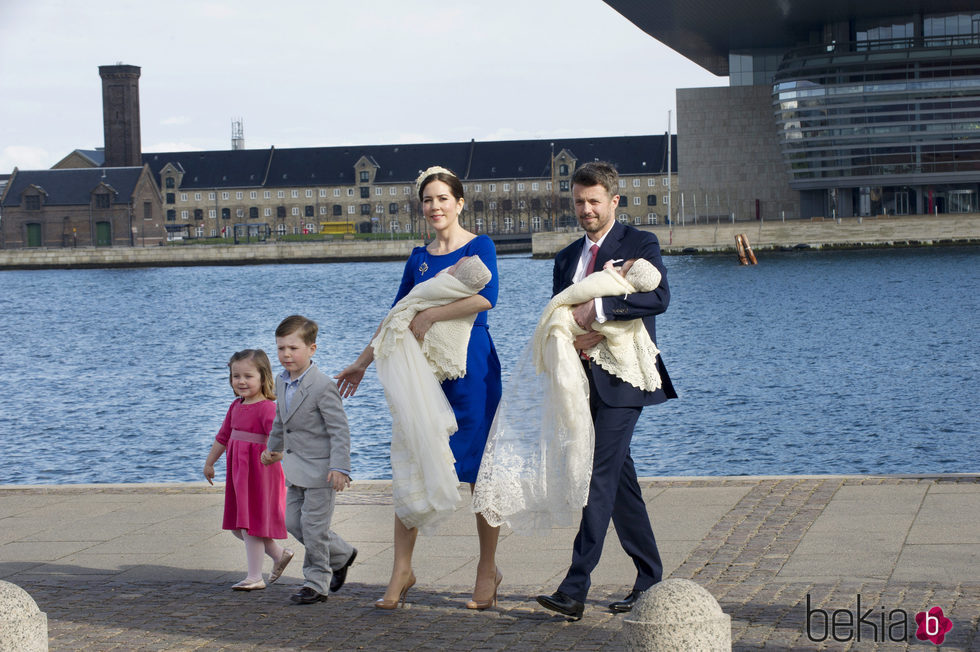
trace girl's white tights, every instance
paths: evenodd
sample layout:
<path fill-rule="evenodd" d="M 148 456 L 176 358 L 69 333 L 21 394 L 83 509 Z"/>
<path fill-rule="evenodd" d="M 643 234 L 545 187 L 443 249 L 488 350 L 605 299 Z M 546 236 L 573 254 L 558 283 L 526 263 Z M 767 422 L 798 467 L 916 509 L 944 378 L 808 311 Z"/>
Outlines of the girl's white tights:
<path fill-rule="evenodd" d="M 262 578 L 263 554 L 268 554 L 276 563 L 280 558 L 284 549 L 272 539 L 267 537 L 263 538 L 249 535 L 245 529 L 231 531 L 235 536 L 243 540 L 245 544 L 248 570 L 248 574 L 246 579 L 256 581 Z"/>

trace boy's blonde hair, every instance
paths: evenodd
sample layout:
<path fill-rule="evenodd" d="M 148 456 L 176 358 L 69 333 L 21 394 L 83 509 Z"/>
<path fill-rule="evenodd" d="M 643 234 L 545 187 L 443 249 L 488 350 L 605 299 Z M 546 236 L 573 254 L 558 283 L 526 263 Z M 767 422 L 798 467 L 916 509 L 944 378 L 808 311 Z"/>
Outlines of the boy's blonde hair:
<path fill-rule="evenodd" d="M 274 379 L 270 361 L 266 353 L 260 349 L 246 349 L 233 354 L 228 362 L 229 372 L 229 383 L 234 389 L 234 385 L 231 373 L 231 367 L 233 363 L 245 360 L 250 360 L 259 372 L 261 384 L 262 393 L 265 398 L 271 400 L 275 400 L 276 396 L 274 390 Z"/>
<path fill-rule="evenodd" d="M 275 337 L 284 337 L 297 332 L 306 345 L 315 344 L 318 333 L 318 325 L 312 320 L 300 315 L 291 315 L 283 320 L 278 326 L 275 332 Z"/>

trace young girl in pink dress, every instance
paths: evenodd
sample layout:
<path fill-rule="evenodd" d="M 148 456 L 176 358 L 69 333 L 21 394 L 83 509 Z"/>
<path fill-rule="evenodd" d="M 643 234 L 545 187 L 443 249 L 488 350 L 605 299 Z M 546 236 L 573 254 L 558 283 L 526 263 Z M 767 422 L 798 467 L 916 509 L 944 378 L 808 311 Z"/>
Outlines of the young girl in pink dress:
<path fill-rule="evenodd" d="M 293 556 L 292 551 L 279 545 L 273 539 L 285 539 L 287 535 L 284 516 L 285 504 L 284 474 L 279 462 L 266 466 L 259 461 L 276 415 L 274 383 L 270 362 L 265 352 L 259 349 L 247 349 L 234 354 L 228 364 L 230 370 L 229 381 L 238 398 L 232 402 L 204 465 L 204 475 L 211 485 L 215 474 L 213 464 L 227 450 L 226 464 L 227 468 L 223 527 L 245 542 L 248 571 L 247 578 L 232 586 L 233 590 L 250 591 L 267 587 L 262 575 L 263 553 L 272 558 L 274 565 L 267 582 L 276 582 Z"/>

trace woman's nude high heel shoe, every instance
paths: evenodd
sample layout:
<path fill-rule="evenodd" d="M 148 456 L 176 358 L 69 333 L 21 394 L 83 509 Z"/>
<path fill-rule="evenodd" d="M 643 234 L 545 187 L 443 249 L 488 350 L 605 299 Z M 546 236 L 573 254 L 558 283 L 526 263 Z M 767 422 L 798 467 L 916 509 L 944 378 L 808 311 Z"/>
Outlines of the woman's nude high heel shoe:
<path fill-rule="evenodd" d="M 497 605 L 497 591 L 502 581 L 502 573 L 497 569 L 493 593 L 490 599 L 485 601 L 471 599 L 466 604 L 466 609 L 477 610 L 483 610 Z"/>
<path fill-rule="evenodd" d="M 387 610 L 393 610 L 404 605 L 407 593 L 412 586 L 416 583 L 416 579 L 413 572 L 412 573 L 407 584 L 402 588 L 399 597 L 394 600 L 387 600 L 383 598 L 376 600 L 374 604 L 375 608 Z"/>

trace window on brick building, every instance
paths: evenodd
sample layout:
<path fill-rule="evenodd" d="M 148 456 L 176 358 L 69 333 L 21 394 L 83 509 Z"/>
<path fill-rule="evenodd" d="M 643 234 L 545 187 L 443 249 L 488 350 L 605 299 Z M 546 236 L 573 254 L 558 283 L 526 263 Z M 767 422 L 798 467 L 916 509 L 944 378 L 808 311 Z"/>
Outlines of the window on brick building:
<path fill-rule="evenodd" d="M 143 219 L 147 220 L 152 219 L 152 202 L 143 202 Z M 199 211 L 195 211 L 196 214 Z"/>
<path fill-rule="evenodd" d="M 169 221 L 176 221 L 176 211 L 173 209 L 169 209 L 166 213 L 166 220 Z"/>
<path fill-rule="evenodd" d="M 474 210 L 477 211 L 483 211 L 485 208 L 484 201 L 482 200 L 475 200 L 474 203 Z"/>
<path fill-rule="evenodd" d="M 339 204 L 334 204 L 332 207 L 332 215 L 337 216 L 341 216 L 342 214 L 342 206 Z"/>
<path fill-rule="evenodd" d="M 230 219 L 231 216 L 229 208 L 222 208 L 221 211 L 221 218 L 224 219 Z"/>
<path fill-rule="evenodd" d="M 569 166 L 566 164 L 561 164 L 559 167 L 559 175 L 563 176 L 567 176 L 569 173 Z"/>
<path fill-rule="evenodd" d="M 359 174 L 359 181 L 362 183 L 368 183 L 370 179 L 370 176 L 368 171 L 360 171 Z"/>
<path fill-rule="evenodd" d="M 397 214 L 398 212 L 398 204 L 396 203 L 390 203 L 389 206 L 389 214 Z"/>
<path fill-rule="evenodd" d="M 366 203 L 360 205 L 360 214 L 363 215 L 370 215 L 371 213 L 371 205 Z"/>
<path fill-rule="evenodd" d="M 312 205 L 306 205 L 304 211 L 304 216 L 309 217 L 315 216 L 314 215 L 314 206 Z"/>
<path fill-rule="evenodd" d="M 252 219 L 258 219 L 259 215 L 258 214 L 258 207 L 250 207 L 249 210 L 249 218 Z"/>
<path fill-rule="evenodd" d="M 648 195 L 647 196 L 647 205 L 650 206 L 656 206 L 657 204 L 657 196 L 652 194 Z"/>
<path fill-rule="evenodd" d="M 569 181 L 565 180 L 561 180 L 560 182 L 559 180 L 559 190 L 562 191 L 567 191 L 571 188 L 570 187 Z"/>
<path fill-rule="evenodd" d="M 166 193 L 166 204 L 175 204 L 175 193 Z M 104 196 L 107 197 L 107 195 L 96 195 L 97 199 L 97 208 L 108 208 L 108 203 L 104 206 L 100 205 L 99 198 Z"/>
<path fill-rule="evenodd" d="M 175 188 L 175 179 L 172 177 L 167 176 L 165 180 L 165 185 L 167 189 L 171 189 Z"/>
<path fill-rule="evenodd" d="M 96 208 L 106 209 L 110 208 L 110 199 L 108 193 L 99 193 L 95 195 L 95 204 Z M 173 204 L 173 193 L 168 193 L 168 203 Z"/>
<path fill-rule="evenodd" d="M 194 212 L 194 219 L 197 220 L 202 220 L 203 218 L 203 210 L 201 209 L 195 209 Z"/>
<path fill-rule="evenodd" d="M 285 218 L 286 214 L 286 210 L 285 206 L 278 206 L 277 209 L 277 217 L 280 218 Z"/>

